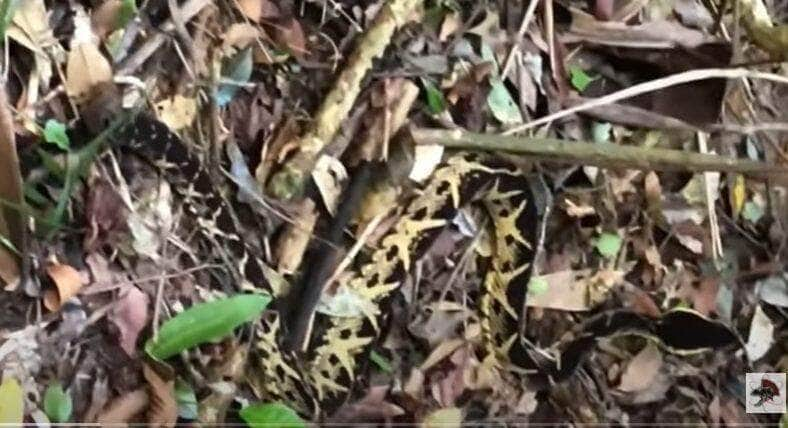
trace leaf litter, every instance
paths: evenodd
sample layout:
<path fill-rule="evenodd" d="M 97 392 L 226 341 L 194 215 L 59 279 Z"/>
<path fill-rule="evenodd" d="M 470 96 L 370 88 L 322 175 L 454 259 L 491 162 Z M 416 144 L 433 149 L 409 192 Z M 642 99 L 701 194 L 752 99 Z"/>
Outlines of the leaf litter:
<path fill-rule="evenodd" d="M 237 0 L 228 7 L 206 7 L 204 0 L 183 2 L 175 13 L 163 2 L 56 2 L 36 0 L 18 4 L 6 30 L 7 74 L 18 77 L 5 84 L 12 119 L 0 123 L 4 144 L 18 149 L 0 158 L 5 166 L 20 162 L 32 239 L 16 251 L 31 255 L 32 265 L 22 265 L 3 244 L 0 258 L 3 300 L 16 306 L 0 315 L 0 422 L 60 421 L 173 425 L 179 420 L 303 423 L 292 409 L 264 402 L 244 373 L 250 334 L 269 298 L 258 295 L 235 296 L 242 289 L 220 245 L 204 246 L 194 239 L 206 225 L 182 207 L 166 175 L 115 150 L 92 155 L 89 170 L 76 173 L 68 163 L 90 141 L 82 126 L 118 115 L 111 106 L 145 98 L 149 110 L 186 141 L 221 179 L 225 147 L 234 184 L 224 189 L 229 200 L 238 201 L 236 221 L 256 214 L 256 230 L 248 235 L 278 291 L 294 285 L 322 225 L 322 210 L 333 213 L 352 174 L 354 141 L 380 140 L 386 163 L 342 237 L 348 245 L 363 238 L 362 259 L 399 214 L 397 209 L 449 150 L 440 145 L 412 147 L 398 127 L 441 126 L 495 134 L 629 86 L 686 71 L 745 63 L 750 70 L 779 73 L 786 43 L 778 9 L 767 2 L 741 1 L 742 18 L 695 1 L 535 5 L 536 17 L 520 28 L 527 5 L 506 8 L 460 1 L 428 4 L 425 11 L 398 18 L 395 36 L 367 44 L 385 56 L 353 63 L 354 44 L 370 30 L 385 1 L 364 4 Z M 587 356 L 580 375 L 542 394 L 490 360 L 479 361 L 483 330 L 475 308 L 492 243 L 476 209 L 466 210 L 426 253 L 389 309 L 392 331 L 373 351 L 374 369 L 360 379 L 352 399 L 324 422 L 401 422 L 450 427 L 490 419 L 535 423 L 774 424 L 780 418 L 745 414 L 743 371 L 784 371 L 786 286 L 786 182 L 719 173 L 691 174 L 576 166 L 517 158 L 562 194 L 545 223 L 546 239 L 535 262 L 524 329 L 544 356 L 582 320 L 605 308 L 630 307 L 643 316 L 656 316 L 670 308 L 687 307 L 735 327 L 745 346 L 741 353 L 675 357 L 643 337 L 608 339 Z M 695 131 L 710 131 L 713 150 L 785 164 L 785 88 L 753 78 L 748 85 L 711 79 L 662 89 L 556 121 L 534 131 L 535 135 L 590 140 L 597 144 L 698 149 Z M 263 190 L 278 167 L 311 148 L 301 129 L 323 138 L 324 160 L 311 170 L 322 206 L 274 201 Z M 361 297 L 345 292 L 341 273 L 322 296 L 317 310 L 339 317 L 376 312 Z M 247 304 L 219 310 L 229 325 L 177 328 L 202 307 L 249 298 Z M 392 111 L 401 85 L 390 85 L 392 76 L 417 85 L 420 95 L 404 112 Z M 336 79 L 351 85 L 337 95 L 337 116 L 326 116 L 320 105 Z M 40 220 L 46 212 L 58 212 L 59 227 L 47 235 Z M 83 108 L 101 96 L 112 99 L 94 114 Z M 147 360 L 178 354 L 180 362 L 164 367 Z M 367 134 L 354 135 L 349 118 L 359 111 L 359 122 Z M 350 135 L 335 148 L 332 133 L 345 127 Z M 116 96 L 102 89 L 113 80 L 124 86 Z M 362 67 L 342 76 L 346 61 Z M 724 34 L 743 34 L 736 43 L 727 42 Z M 15 281 L 26 268 L 25 288 Z M 394 94 L 371 89 L 378 82 Z M 315 126 L 328 117 L 329 128 Z"/>

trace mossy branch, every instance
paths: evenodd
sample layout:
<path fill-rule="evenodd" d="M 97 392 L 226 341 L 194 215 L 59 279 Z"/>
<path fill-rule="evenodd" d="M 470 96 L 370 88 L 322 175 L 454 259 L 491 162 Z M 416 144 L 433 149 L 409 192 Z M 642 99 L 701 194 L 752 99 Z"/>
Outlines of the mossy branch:
<path fill-rule="evenodd" d="M 607 167 L 663 171 L 689 171 L 693 172 L 714 171 L 739 173 L 755 178 L 788 177 L 788 167 L 761 162 L 671 149 L 628 146 L 613 144 L 598 144 L 587 142 L 570 141 L 553 138 L 537 138 L 506 136 L 474 133 L 456 130 L 414 128 L 409 131 L 417 144 L 436 144 L 454 148 L 489 151 L 504 151 L 532 156 L 544 160 Z"/>

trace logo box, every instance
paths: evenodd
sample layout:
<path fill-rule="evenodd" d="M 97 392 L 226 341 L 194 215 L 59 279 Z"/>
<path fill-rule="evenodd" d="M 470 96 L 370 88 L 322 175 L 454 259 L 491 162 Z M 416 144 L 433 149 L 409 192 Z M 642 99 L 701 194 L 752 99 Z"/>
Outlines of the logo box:
<path fill-rule="evenodd" d="M 746 413 L 786 413 L 786 373 L 746 373 L 745 379 L 746 401 Z"/>

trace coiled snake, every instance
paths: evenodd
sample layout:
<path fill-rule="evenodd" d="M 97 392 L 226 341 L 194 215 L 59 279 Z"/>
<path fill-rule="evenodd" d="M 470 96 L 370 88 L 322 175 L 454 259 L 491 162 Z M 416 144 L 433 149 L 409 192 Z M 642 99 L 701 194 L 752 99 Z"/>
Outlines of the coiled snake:
<path fill-rule="evenodd" d="M 451 157 L 435 171 L 431 179 L 411 202 L 371 256 L 341 287 L 343 292 L 354 295 L 358 302 L 359 317 L 316 315 L 315 327 L 306 352 L 297 354 L 283 352 L 280 347 L 282 322 L 275 310 L 265 315 L 256 348 L 257 359 L 265 378 L 258 382 L 266 399 L 283 401 L 308 416 L 326 412 L 346 399 L 363 366 L 362 361 L 378 337 L 387 317 L 386 302 L 397 290 L 416 261 L 428 248 L 437 235 L 454 217 L 461 206 L 479 200 L 491 218 L 494 232 L 494 254 L 477 303 L 481 322 L 485 356 L 493 359 L 498 368 L 529 366 L 557 381 L 571 375 L 599 338 L 617 333 L 635 333 L 655 338 L 668 350 L 681 353 L 721 347 L 737 342 L 737 336 L 721 323 L 707 319 L 692 311 L 674 309 L 656 320 L 628 311 L 604 312 L 585 321 L 573 339 L 560 346 L 562 359 L 536 362 L 530 348 L 519 332 L 519 323 L 524 317 L 527 284 L 531 273 L 537 234 L 537 212 L 528 181 L 516 166 L 493 156 L 477 153 L 460 153 Z M 242 237 L 200 160 L 163 123 L 140 115 L 123 133 L 120 142 L 140 155 L 161 165 L 204 227 L 218 232 L 239 264 L 238 270 L 244 278 L 262 291 L 274 292 L 265 280 L 263 262 L 254 256 L 257 252 Z M 190 195 L 199 195 L 199 199 L 189 203 Z M 689 328 L 703 334 L 686 333 Z"/>

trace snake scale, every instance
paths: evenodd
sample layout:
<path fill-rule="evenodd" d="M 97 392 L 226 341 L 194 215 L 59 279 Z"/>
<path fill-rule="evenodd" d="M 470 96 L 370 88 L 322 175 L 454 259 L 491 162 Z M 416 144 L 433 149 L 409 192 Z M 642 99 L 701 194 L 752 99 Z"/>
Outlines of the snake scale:
<path fill-rule="evenodd" d="M 494 235 L 493 256 L 477 302 L 481 324 L 484 357 L 492 358 L 497 368 L 534 367 L 555 381 L 572 375 L 599 338 L 614 334 L 633 333 L 654 338 L 670 351 L 685 353 L 738 343 L 737 335 L 723 324 L 687 310 L 669 311 L 657 320 L 625 310 L 600 313 L 584 322 L 574 337 L 561 345 L 559 359 L 536 362 L 531 348 L 519 333 L 520 322 L 524 317 L 527 284 L 531 273 L 537 236 L 538 215 L 528 180 L 515 165 L 491 155 L 465 152 L 449 157 L 433 174 L 431 179 L 407 205 L 402 214 L 369 257 L 337 290 L 356 297 L 358 316 L 333 316 L 317 313 L 313 331 L 305 352 L 284 352 L 280 346 L 284 330 L 279 312 L 272 310 L 265 314 L 256 344 L 256 360 L 265 378 L 258 381 L 264 399 L 282 401 L 306 415 L 326 414 L 345 400 L 362 372 L 366 358 L 386 322 L 388 301 L 398 289 L 417 260 L 424 254 L 438 234 L 455 216 L 459 208 L 471 202 L 480 202 L 490 217 Z M 132 121 L 119 138 L 121 145 L 159 165 L 203 228 L 215 238 L 219 237 L 235 259 L 241 276 L 259 290 L 277 295 L 265 279 L 263 261 L 256 256 L 259 252 L 244 238 L 199 157 L 160 121 L 141 115 Z M 687 334 L 687 329 L 696 329 L 699 334 Z"/>

